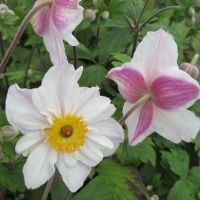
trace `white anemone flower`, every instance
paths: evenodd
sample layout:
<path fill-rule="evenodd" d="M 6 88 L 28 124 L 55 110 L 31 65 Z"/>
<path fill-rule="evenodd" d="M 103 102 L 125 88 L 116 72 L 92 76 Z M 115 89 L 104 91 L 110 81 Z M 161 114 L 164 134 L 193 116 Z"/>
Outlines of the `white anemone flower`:
<path fill-rule="evenodd" d="M 107 97 L 100 96 L 98 87 L 88 88 L 79 86 L 77 82 L 80 77 L 82 72 L 82 67 L 75 71 L 72 65 L 67 66 L 59 67 L 52 67 L 46 74 L 40 87 L 36 89 L 21 89 L 16 85 L 12 85 L 9 89 L 6 102 L 6 111 L 7 117 L 11 125 L 21 131 L 23 136 L 18 142 L 16 146 L 16 153 L 24 155 L 28 157 L 23 169 L 25 184 L 28 189 L 34 189 L 39 187 L 48 181 L 55 174 L 55 168 L 57 168 L 70 191 L 75 192 L 81 187 L 89 174 L 92 167 L 96 166 L 104 157 L 113 154 L 119 145 L 123 140 L 123 130 L 119 123 L 110 117 L 115 113 L 115 108 Z"/>

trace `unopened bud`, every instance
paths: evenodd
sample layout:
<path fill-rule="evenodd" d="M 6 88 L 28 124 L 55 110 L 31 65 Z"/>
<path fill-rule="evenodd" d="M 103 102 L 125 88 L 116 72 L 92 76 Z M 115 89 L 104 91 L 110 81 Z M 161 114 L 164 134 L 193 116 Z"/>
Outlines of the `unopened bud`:
<path fill-rule="evenodd" d="M 199 69 L 195 66 L 189 63 L 184 63 L 180 65 L 179 68 L 189 74 L 192 78 L 197 79 L 197 78 L 199 74 Z"/>
<path fill-rule="evenodd" d="M 151 185 L 147 185 L 146 189 L 149 191 L 151 191 L 153 188 L 153 186 Z"/>
<path fill-rule="evenodd" d="M 28 72 L 28 76 L 31 76 L 33 73 L 32 69 L 29 69 Z"/>
<path fill-rule="evenodd" d="M 92 22 L 93 21 L 96 19 L 96 10 L 88 9 L 86 11 L 85 9 L 84 16 L 84 20 L 87 20 Z"/>
<path fill-rule="evenodd" d="M 93 4 L 95 7 L 98 6 L 98 1 L 100 0 L 93 0 Z"/>
<path fill-rule="evenodd" d="M 7 7 L 8 6 L 4 4 L 0 4 L 0 15 L 4 15 L 6 13 L 10 13 L 8 14 L 14 15 L 14 12 Z"/>
<path fill-rule="evenodd" d="M 0 133 L 4 141 L 5 140 L 9 140 L 15 138 L 19 133 L 14 127 L 10 126 L 4 126 L 0 128 Z"/>
<path fill-rule="evenodd" d="M 105 20 L 109 18 L 110 16 L 110 15 L 109 11 L 104 11 L 101 16 L 103 16 L 101 17 Z"/>
<path fill-rule="evenodd" d="M 151 198 L 151 200 L 159 200 L 159 196 L 155 194 L 155 196 L 154 194 Z"/>
<path fill-rule="evenodd" d="M 190 16 L 194 16 L 196 13 L 195 9 L 192 7 L 191 6 L 188 12 L 188 13 Z"/>

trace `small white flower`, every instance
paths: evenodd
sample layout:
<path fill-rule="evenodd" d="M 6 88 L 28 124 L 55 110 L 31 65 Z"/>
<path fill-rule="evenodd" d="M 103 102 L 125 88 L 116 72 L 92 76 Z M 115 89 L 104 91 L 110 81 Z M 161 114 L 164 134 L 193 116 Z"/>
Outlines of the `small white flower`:
<path fill-rule="evenodd" d="M 76 191 L 82 186 L 92 167 L 97 165 L 104 157 L 112 154 L 123 140 L 123 128 L 111 117 L 115 111 L 115 107 L 110 102 L 108 98 L 101 96 L 97 87 L 90 88 L 80 87 L 77 82 L 80 77 L 82 72 L 82 67 L 75 71 L 72 65 L 63 67 L 52 67 L 45 76 L 42 82 L 42 86 L 36 89 L 20 89 L 16 84 L 9 88 L 6 104 L 6 112 L 8 120 L 13 126 L 21 131 L 23 136 L 18 142 L 16 146 L 16 152 L 19 154 L 29 155 L 23 169 L 26 187 L 34 189 L 37 188 L 49 180 L 55 172 L 55 165 L 62 176 L 64 182 L 72 192 Z"/>

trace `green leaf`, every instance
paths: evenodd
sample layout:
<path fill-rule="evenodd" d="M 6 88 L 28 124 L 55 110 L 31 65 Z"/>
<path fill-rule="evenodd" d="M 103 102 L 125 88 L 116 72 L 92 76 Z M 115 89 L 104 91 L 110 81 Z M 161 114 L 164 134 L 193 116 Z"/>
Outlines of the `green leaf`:
<path fill-rule="evenodd" d="M 187 152 L 180 148 L 173 148 L 175 149 L 171 149 L 170 152 L 166 151 L 161 151 L 162 155 L 162 160 L 163 160 L 169 164 L 170 168 L 175 174 L 180 176 L 181 177 L 186 177 L 188 173 L 189 169 L 189 156 Z"/>
<path fill-rule="evenodd" d="M 107 75 L 107 71 L 103 66 L 97 65 L 94 65 L 90 66 L 86 68 L 85 67 L 82 75 L 82 76 L 80 80 L 80 84 L 83 86 L 100 86 L 105 79 L 106 75 Z"/>
<path fill-rule="evenodd" d="M 180 180 L 175 183 L 169 193 L 167 200 L 194 200 L 196 199 L 193 192 L 191 191 L 193 191 L 193 187 L 194 187 L 190 182 L 184 179 L 182 180 Z"/>
<path fill-rule="evenodd" d="M 150 162 L 154 167 L 156 163 L 156 154 L 153 147 L 154 145 L 151 139 L 149 138 L 147 138 L 141 143 L 137 145 L 132 147 L 128 145 L 128 141 L 127 140 L 122 144 L 121 145 L 117 152 L 117 156 L 120 161 L 124 164 L 128 164 L 141 162 L 145 163 Z"/>
<path fill-rule="evenodd" d="M 18 192 L 16 191 L 23 192 L 25 191 L 24 180 L 23 181 L 22 167 L 22 163 L 20 164 L 16 164 L 14 168 L 10 170 L 3 166 L 0 167 L 0 184 L 6 188 L 13 192 Z"/>
<path fill-rule="evenodd" d="M 8 120 L 7 122 L 6 116 L 3 110 L 0 108 L 0 127 L 3 126 L 8 125 Z"/>
<path fill-rule="evenodd" d="M 120 53 L 114 53 L 112 54 L 114 58 L 118 61 L 122 62 L 123 63 L 130 62 L 131 61 L 131 57 L 126 54 Z"/>
<path fill-rule="evenodd" d="M 134 195 L 131 191 L 130 189 L 131 185 L 135 182 L 133 174 L 127 167 L 123 167 L 121 166 L 117 163 L 110 159 L 107 159 L 102 162 L 97 169 L 97 171 L 99 175 L 87 184 L 79 193 L 74 196 L 72 200 L 123 200 L 136 200 L 135 196 Z"/>
<path fill-rule="evenodd" d="M 66 187 L 66 186 L 62 180 L 61 176 L 59 175 L 61 174 L 55 174 L 59 177 L 54 178 L 54 183 L 50 193 L 51 193 L 51 196 L 52 200 L 58 200 L 65 199 L 65 197 L 69 191 Z"/>

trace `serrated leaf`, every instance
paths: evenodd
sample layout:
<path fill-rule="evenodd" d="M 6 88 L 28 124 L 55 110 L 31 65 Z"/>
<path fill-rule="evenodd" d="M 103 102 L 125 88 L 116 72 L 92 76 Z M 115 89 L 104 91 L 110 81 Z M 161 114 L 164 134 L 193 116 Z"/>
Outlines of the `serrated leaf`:
<path fill-rule="evenodd" d="M 117 152 L 117 156 L 120 161 L 124 164 L 128 164 L 140 162 L 146 163 L 149 162 L 154 166 L 155 166 L 156 160 L 156 154 L 153 147 L 154 145 L 151 139 L 149 138 L 148 138 L 136 146 L 133 147 L 129 146 L 127 141 L 124 142 L 120 147 Z"/>
<path fill-rule="evenodd" d="M 13 192 L 19 191 L 20 192 L 24 192 L 25 190 L 24 182 L 23 178 L 22 169 L 22 164 L 17 164 L 14 169 L 10 170 L 3 166 L 0 167 L 0 184 L 4 186 L 6 188 Z"/>
<path fill-rule="evenodd" d="M 187 152 L 180 148 L 173 148 L 175 149 L 171 149 L 170 152 L 166 151 L 161 151 L 162 155 L 162 160 L 163 160 L 169 164 L 170 168 L 175 174 L 180 176 L 181 177 L 186 177 L 188 173 L 189 169 L 189 156 Z"/>
<path fill-rule="evenodd" d="M 83 86 L 100 86 L 105 79 L 106 75 L 107 75 L 107 71 L 103 66 L 97 65 L 94 65 L 90 66 L 86 68 L 85 67 L 82 75 L 82 76 L 80 80 L 80 84 Z"/>
<path fill-rule="evenodd" d="M 170 191 L 168 196 L 167 199 L 168 200 L 194 200 L 196 199 L 194 193 L 192 191 L 194 186 L 188 181 L 184 179 L 182 180 L 180 180 L 175 183 Z"/>

